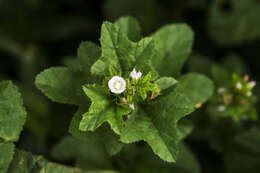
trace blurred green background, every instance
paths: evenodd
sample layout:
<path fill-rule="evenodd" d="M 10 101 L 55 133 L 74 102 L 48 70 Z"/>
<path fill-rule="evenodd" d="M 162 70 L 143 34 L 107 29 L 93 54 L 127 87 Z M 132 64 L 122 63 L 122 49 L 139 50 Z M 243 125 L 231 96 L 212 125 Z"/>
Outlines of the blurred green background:
<path fill-rule="evenodd" d="M 130 15 L 137 18 L 143 29 L 143 36 L 147 36 L 164 25 L 171 23 L 186 23 L 191 26 L 195 34 L 193 52 L 184 71 L 188 71 L 197 65 L 199 69 L 201 60 L 192 57 L 198 56 L 217 63 L 225 61 L 230 54 L 240 58 L 242 66 L 246 66 L 248 74 L 255 80 L 260 81 L 259 71 L 260 67 L 259 61 L 260 39 L 260 0 L 99 0 L 54 0 L 50 1 L 44 0 L 0 0 L 0 79 L 12 80 L 18 85 L 23 96 L 28 115 L 26 125 L 18 143 L 16 144 L 18 148 L 45 156 L 49 160 L 87 169 L 97 169 L 105 168 L 114 169 L 125 172 L 163 172 L 192 173 L 201 172 L 205 173 L 212 172 L 238 172 L 236 164 L 244 162 L 242 158 L 253 164 L 246 168 L 250 173 L 259 170 L 257 166 L 260 162 L 259 148 L 252 156 L 248 152 L 240 153 L 235 151 L 226 153 L 217 151 L 210 145 L 211 139 L 200 137 L 203 135 L 198 130 L 191 134 L 182 145 L 181 155 L 177 164 L 167 164 L 157 158 L 147 146 L 142 143 L 128 146 L 119 154 L 110 158 L 104 151 L 103 146 L 91 141 L 80 142 L 68 136 L 68 129 L 72 116 L 76 110 L 76 107 L 51 102 L 38 91 L 33 84 L 36 74 L 48 67 L 64 65 L 73 58 L 75 58 L 80 42 L 88 40 L 99 44 L 100 28 L 103 21 L 114 21 L 122 16 Z M 206 113 L 202 110 L 191 115 L 195 119 L 194 124 L 198 125 L 208 120 L 203 117 Z M 229 66 L 237 66 L 237 59 L 229 62 Z M 69 147 L 75 147 L 75 151 L 64 152 Z M 260 144 L 260 140 L 253 145 Z M 214 131 L 219 135 L 222 133 Z M 224 140 L 221 136 L 219 140 Z"/>

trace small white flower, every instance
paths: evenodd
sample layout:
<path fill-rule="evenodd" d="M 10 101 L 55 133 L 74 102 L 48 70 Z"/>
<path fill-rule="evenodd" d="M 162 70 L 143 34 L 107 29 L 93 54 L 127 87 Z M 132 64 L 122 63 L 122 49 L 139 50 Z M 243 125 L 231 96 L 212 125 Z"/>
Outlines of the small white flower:
<path fill-rule="evenodd" d="M 221 105 L 222 106 L 218 106 L 218 112 L 222 112 L 225 111 L 225 106 Z"/>
<path fill-rule="evenodd" d="M 242 87 L 242 84 L 239 82 L 236 83 L 236 88 L 239 89 L 243 88 Z"/>
<path fill-rule="evenodd" d="M 124 91 L 126 88 L 126 80 L 125 82 L 124 78 L 118 76 L 114 76 L 109 80 L 108 84 L 109 88 L 112 93 L 119 94 L 123 92 L 124 92 Z"/>
<path fill-rule="evenodd" d="M 127 119 L 128 119 L 132 116 L 129 115 L 127 115 Z"/>
<path fill-rule="evenodd" d="M 142 73 L 140 71 L 138 72 L 137 73 L 135 67 L 131 73 L 130 72 L 130 77 L 137 80 L 142 76 Z"/>
<path fill-rule="evenodd" d="M 133 111 L 135 110 L 135 108 L 134 104 L 129 104 L 129 108 Z"/>
<path fill-rule="evenodd" d="M 222 87 L 218 89 L 218 94 L 222 94 L 227 91 L 226 90 L 224 87 L 223 87 Z"/>
<path fill-rule="evenodd" d="M 248 85 L 251 89 L 252 88 L 256 85 L 256 81 L 252 81 L 248 83 Z"/>

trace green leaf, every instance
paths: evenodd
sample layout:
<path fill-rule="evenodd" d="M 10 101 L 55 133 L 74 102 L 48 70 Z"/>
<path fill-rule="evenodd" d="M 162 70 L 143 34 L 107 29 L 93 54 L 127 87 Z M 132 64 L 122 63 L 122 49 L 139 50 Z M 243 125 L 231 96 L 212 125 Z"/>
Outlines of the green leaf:
<path fill-rule="evenodd" d="M 206 76 L 194 73 L 189 73 L 189 74 L 182 76 L 180 80 L 181 80 L 181 83 L 175 87 L 175 92 L 180 93 L 182 93 L 186 95 L 193 105 L 200 104 L 201 104 L 205 102 L 213 95 L 214 89 L 214 85 L 212 81 L 208 78 Z"/>
<path fill-rule="evenodd" d="M 249 131 L 245 131 L 247 132 L 242 133 L 235 137 L 235 139 L 236 143 L 237 143 L 246 149 L 256 154 L 260 154 L 260 147 L 259 149 L 260 141 L 260 130 L 256 128 L 253 128 Z"/>
<path fill-rule="evenodd" d="M 80 107 L 73 117 L 70 124 L 69 131 L 72 135 L 74 137 L 77 139 L 82 140 L 91 140 L 89 139 L 98 140 L 102 143 L 109 154 L 111 156 L 116 154 L 122 149 L 123 145 L 119 140 L 119 137 L 115 134 L 113 133 L 111 129 L 103 127 L 103 126 L 99 128 L 94 132 L 92 132 L 92 133 L 79 130 L 79 126 L 80 122 L 82 119 L 82 115 L 86 112 L 88 111 L 88 107 L 84 106 Z"/>
<path fill-rule="evenodd" d="M 126 107 L 123 107 L 112 102 L 111 98 L 108 97 L 109 94 L 107 90 L 106 90 L 100 86 L 96 85 L 88 85 L 83 87 L 84 90 L 86 94 L 91 100 L 92 102 L 88 112 L 84 114 L 79 126 L 79 129 L 83 131 L 93 131 L 103 124 L 104 122 L 108 122 L 115 133 L 120 134 L 121 131 L 123 127 L 123 121 L 122 116 L 127 114 L 131 112 L 130 108 Z"/>
<path fill-rule="evenodd" d="M 214 40 L 219 44 L 226 45 L 235 45 L 240 44 L 244 42 L 254 41 L 260 38 L 260 25 L 259 21 L 260 13 L 260 5 L 258 1 L 254 0 L 233 0 L 227 1 L 219 0 L 215 0 L 212 4 L 210 9 L 209 18 L 209 32 Z"/>
<path fill-rule="evenodd" d="M 87 173 L 96 172 L 94 171 L 84 171 L 77 168 L 74 168 L 61 165 L 54 163 L 49 162 L 41 156 L 33 155 L 31 153 L 23 151 L 17 150 L 16 149 L 14 157 L 8 169 L 7 173 Z M 98 173 L 109 173 L 110 171 L 95 171 Z M 112 173 L 116 173 L 112 171 L 110 172 Z"/>
<path fill-rule="evenodd" d="M 178 121 L 187 115 L 194 111 L 194 105 L 198 103 L 202 104 L 210 97 L 213 92 L 213 85 L 211 81 L 207 78 L 203 76 L 195 74 L 190 74 L 185 76 L 180 80 L 175 89 L 171 92 L 164 96 L 165 95 L 160 96 L 151 107 L 147 108 L 141 108 L 130 116 L 132 117 L 126 121 L 126 125 L 121 134 L 121 141 L 126 143 L 130 143 L 142 140 L 146 141 L 151 147 L 155 154 L 156 154 L 162 159 L 169 162 L 175 162 L 177 158 L 178 154 L 178 144 L 181 139 L 187 134 L 187 130 L 182 126 L 180 130 L 178 126 Z"/>
<path fill-rule="evenodd" d="M 215 83 L 217 87 L 229 86 L 231 82 L 231 73 L 229 72 L 223 67 L 219 65 L 213 65 L 211 70 L 211 74 L 212 78 Z"/>
<path fill-rule="evenodd" d="M 130 143 L 142 140 L 146 141 L 151 147 L 155 154 L 156 154 L 162 159 L 169 162 L 175 162 L 177 158 L 178 152 L 178 143 L 181 139 L 181 135 L 178 129 L 177 125 L 177 121 L 183 116 L 187 115 L 193 111 L 193 107 L 187 105 L 191 105 L 189 101 L 181 95 L 176 95 L 176 93 L 171 93 L 168 97 L 164 97 L 166 101 L 158 101 L 158 104 L 153 106 L 153 111 L 156 113 L 152 114 L 152 111 L 146 112 L 141 110 L 131 115 L 131 117 L 126 123 L 126 125 L 121 134 L 121 141 L 125 143 Z M 171 114 L 169 108 L 173 109 Z M 158 118 L 154 117 L 157 114 Z M 156 126 L 159 125 L 159 127 Z"/>
<path fill-rule="evenodd" d="M 108 22 L 104 22 L 102 25 L 100 43 L 101 41 L 102 55 L 101 60 L 105 63 L 106 67 L 106 73 L 108 70 L 109 66 L 112 66 L 118 69 L 121 69 L 121 71 L 127 71 L 131 66 L 134 60 L 134 58 L 130 56 L 129 55 L 133 49 L 133 44 L 129 41 L 127 37 L 118 27 L 113 24 Z"/>
<path fill-rule="evenodd" d="M 86 82 L 87 78 L 87 76 L 85 80 L 81 75 L 82 74 L 72 73 L 68 68 L 64 67 L 53 67 L 43 71 L 43 72 L 37 75 L 35 82 L 36 85 L 38 89 L 42 91 L 45 95 L 53 101 L 68 104 L 81 105 L 86 103 L 87 102 L 87 98 L 84 94 L 82 89 L 82 85 Z"/>
<path fill-rule="evenodd" d="M 127 35 L 129 40 L 134 41 L 139 41 L 142 37 L 141 31 L 141 27 L 139 25 L 138 21 L 134 18 L 130 16 L 126 16 L 118 19 L 114 24 L 119 27 L 121 31 Z"/>
<path fill-rule="evenodd" d="M 208 57 L 203 55 L 197 54 L 193 54 L 189 59 L 187 65 L 188 71 L 191 72 L 201 73 L 210 77 L 211 71 L 211 69 L 214 64 L 211 60 L 211 57 Z"/>
<path fill-rule="evenodd" d="M 5 173 L 6 172 L 9 165 L 13 157 L 14 144 L 12 143 L 1 143 L 0 141 L 0 171 L 1 173 Z"/>
<path fill-rule="evenodd" d="M 30 153 L 23 151 L 15 150 L 14 158 L 13 159 L 8 169 L 7 173 L 27 173 L 31 172 L 34 173 L 39 173 L 41 169 L 45 166 L 47 162 L 43 157 L 39 156 L 34 156 Z"/>
<path fill-rule="evenodd" d="M 90 73 L 91 67 L 96 60 L 101 56 L 101 51 L 100 47 L 95 44 L 91 42 L 86 41 L 81 43 L 78 49 L 78 60 L 80 64 L 80 68 L 84 71 L 84 74 L 87 80 L 90 76 Z"/>
<path fill-rule="evenodd" d="M 144 73 L 152 72 L 153 78 L 156 78 L 158 75 L 152 65 L 151 60 L 153 56 L 155 56 L 154 42 L 153 42 L 152 38 L 145 38 L 136 43 L 128 40 L 127 36 L 123 33 L 123 31 L 114 24 L 108 22 L 104 22 L 102 26 L 101 36 L 100 41 L 101 42 L 102 54 L 101 58 L 95 62 L 91 68 L 91 73 L 99 75 L 109 75 L 109 67 L 113 66 L 112 67 L 117 69 L 123 73 L 123 75 L 127 75 L 135 67 Z"/>
<path fill-rule="evenodd" d="M 168 25 L 163 27 L 160 29 L 154 34 L 152 36 L 155 42 L 155 47 L 158 55 L 153 57 L 152 62 L 157 71 L 159 72 L 160 76 L 169 76 L 178 77 L 180 74 L 183 65 L 187 58 L 191 52 L 192 47 L 193 43 L 193 33 L 191 29 L 191 28 L 184 24 L 171 24 L 173 25 Z"/>
<path fill-rule="evenodd" d="M 97 139 L 91 138 L 86 139 L 83 141 L 78 140 L 70 136 L 66 136 L 55 146 L 52 152 L 52 156 L 57 159 L 61 161 L 65 159 L 76 159 L 76 166 L 82 169 L 91 170 L 89 169 L 111 168 L 109 157 L 104 148 L 102 144 Z M 73 148 L 73 150 L 68 150 L 68 148 Z"/>
<path fill-rule="evenodd" d="M 169 88 L 173 86 L 178 83 L 178 81 L 171 77 L 162 77 L 155 81 L 155 83 L 159 85 L 160 90 L 164 90 Z"/>
<path fill-rule="evenodd" d="M 135 50 L 132 55 L 135 59 L 135 63 L 137 70 L 139 70 L 144 74 L 152 73 L 152 80 L 157 78 L 159 76 L 155 70 L 155 69 L 152 64 L 152 58 L 156 55 L 155 44 L 154 46 L 154 41 L 151 37 L 148 37 L 144 38 L 137 43 L 135 45 Z"/>
<path fill-rule="evenodd" d="M 91 73 L 94 74 L 99 75 L 103 75 L 105 70 L 106 70 L 106 65 L 103 61 L 99 59 L 100 60 L 98 60 L 92 65 L 91 69 Z"/>
<path fill-rule="evenodd" d="M 181 144 L 180 147 L 180 154 L 178 159 L 175 165 L 175 167 L 185 171 L 182 172 L 193 173 L 199 173 L 201 172 L 199 163 L 198 161 L 188 147 L 187 145 Z"/>
<path fill-rule="evenodd" d="M 26 118 L 26 114 L 25 110 L 23 106 L 23 101 L 17 87 L 11 82 L 9 81 L 4 81 L 0 82 L 0 140 L 1 138 L 5 141 L 11 141 L 15 142 L 19 139 L 20 131 L 21 133 Z"/>

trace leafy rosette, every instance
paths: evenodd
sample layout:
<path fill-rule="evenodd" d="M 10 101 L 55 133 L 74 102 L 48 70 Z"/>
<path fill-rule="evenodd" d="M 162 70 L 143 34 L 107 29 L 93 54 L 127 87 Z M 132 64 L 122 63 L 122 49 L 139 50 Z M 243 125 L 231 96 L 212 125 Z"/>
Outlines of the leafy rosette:
<path fill-rule="evenodd" d="M 193 40 L 193 32 L 186 24 L 174 24 L 163 27 L 149 37 L 142 38 L 141 30 L 137 21 L 130 17 L 122 17 L 114 23 L 106 22 L 102 24 L 100 41 L 101 47 L 89 42 L 82 42 L 78 50 L 78 58 L 68 63 L 68 67 L 57 67 L 48 69 L 39 74 L 36 79 L 36 86 L 52 100 L 57 102 L 78 105 L 79 109 L 72 120 L 70 130 L 73 136 L 87 139 L 90 133 L 87 131 L 93 131 L 104 143 L 110 154 L 114 154 L 118 152 L 122 146 L 121 142 L 126 143 L 138 142 L 143 140 L 149 144 L 154 152 L 162 159 L 169 162 L 175 162 L 178 154 L 178 144 L 191 130 L 191 126 L 186 122 L 179 123 L 179 121 L 199 107 L 213 94 L 213 84 L 208 78 L 202 75 L 193 73 L 184 75 L 181 75 L 181 70 L 184 63 L 191 51 Z M 111 134 L 104 124 L 108 123 L 114 133 Z"/>

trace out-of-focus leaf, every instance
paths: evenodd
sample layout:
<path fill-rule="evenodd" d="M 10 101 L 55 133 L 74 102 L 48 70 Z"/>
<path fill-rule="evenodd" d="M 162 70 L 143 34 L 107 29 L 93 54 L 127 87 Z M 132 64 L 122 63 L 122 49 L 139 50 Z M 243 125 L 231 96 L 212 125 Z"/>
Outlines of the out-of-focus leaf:
<path fill-rule="evenodd" d="M 62 103 L 80 105 L 85 104 L 87 99 L 84 94 L 82 89 L 82 85 L 86 82 L 85 81 L 79 74 L 73 73 L 68 68 L 64 67 L 52 67 L 52 68 L 45 70 L 39 74 L 38 74 L 36 78 L 35 83 L 38 89 L 39 89 L 49 98 L 53 101 Z"/>
<path fill-rule="evenodd" d="M 259 21 L 260 13 L 260 3 L 256 0 L 215 0 L 212 4 L 210 9 L 209 20 L 209 31 L 213 39 L 218 43 L 224 45 L 235 45 L 255 40 L 260 38 L 260 25 Z"/>

